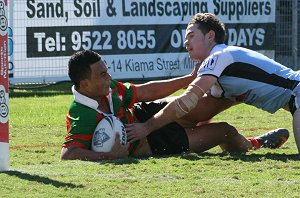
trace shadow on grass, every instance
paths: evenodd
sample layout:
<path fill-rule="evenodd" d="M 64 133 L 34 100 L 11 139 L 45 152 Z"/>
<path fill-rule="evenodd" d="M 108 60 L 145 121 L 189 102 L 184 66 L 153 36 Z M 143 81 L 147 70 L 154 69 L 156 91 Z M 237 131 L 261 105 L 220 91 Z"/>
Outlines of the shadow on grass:
<path fill-rule="evenodd" d="M 203 152 L 201 153 L 185 153 L 178 156 L 179 158 L 184 159 L 191 161 L 195 161 L 205 159 L 210 159 L 218 157 L 216 158 L 218 158 L 226 156 L 230 156 L 228 154 L 224 153 L 213 153 Z"/>
<path fill-rule="evenodd" d="M 106 160 L 94 161 L 95 163 L 108 164 L 120 165 L 131 164 L 137 164 L 140 162 L 138 161 L 144 158 L 134 158 L 130 157 L 125 159 L 110 160 Z M 145 159 L 147 159 L 146 157 Z"/>
<path fill-rule="evenodd" d="M 36 182 L 49 185 L 52 185 L 58 188 L 62 187 L 75 188 L 82 188 L 85 186 L 81 185 L 76 185 L 71 183 L 67 183 L 54 180 L 53 180 L 49 178 L 36 175 L 32 175 L 30 174 L 17 171 L 7 171 L 0 174 L 6 174 L 11 176 L 15 176 L 19 178 L 24 180 Z"/>
<path fill-rule="evenodd" d="M 198 153 L 200 154 L 194 153 L 181 154 L 180 158 L 192 161 L 196 161 L 198 160 L 205 159 L 220 158 L 226 160 L 235 160 L 233 161 L 239 160 L 247 162 L 256 162 L 268 160 L 272 160 L 285 162 L 292 161 L 300 161 L 300 155 L 298 154 L 280 154 L 274 153 L 260 154 L 252 153 L 248 154 L 232 153 L 231 154 L 225 153 L 220 153 L 216 154 L 212 153 L 208 153 L 204 152 L 205 153 Z"/>
<path fill-rule="evenodd" d="M 247 162 L 255 162 L 259 161 L 272 160 L 285 162 L 292 161 L 300 161 L 300 155 L 298 154 L 279 154 L 275 153 L 259 154 L 252 153 L 250 154 L 245 155 L 239 154 L 231 154 L 229 158 L 229 159 L 236 160 L 241 160 Z"/>

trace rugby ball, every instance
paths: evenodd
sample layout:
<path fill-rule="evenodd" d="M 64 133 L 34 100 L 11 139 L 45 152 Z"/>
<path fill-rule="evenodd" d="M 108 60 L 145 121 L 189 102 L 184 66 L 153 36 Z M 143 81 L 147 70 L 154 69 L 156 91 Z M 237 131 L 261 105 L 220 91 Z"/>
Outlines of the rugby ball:
<path fill-rule="evenodd" d="M 124 146 L 127 142 L 127 136 L 125 128 L 123 124 L 117 117 L 113 116 L 106 116 L 99 122 L 94 131 L 92 140 L 91 149 L 96 152 L 110 152 L 115 143 L 115 139 L 116 133 L 119 133 L 120 139 L 120 143 Z"/>

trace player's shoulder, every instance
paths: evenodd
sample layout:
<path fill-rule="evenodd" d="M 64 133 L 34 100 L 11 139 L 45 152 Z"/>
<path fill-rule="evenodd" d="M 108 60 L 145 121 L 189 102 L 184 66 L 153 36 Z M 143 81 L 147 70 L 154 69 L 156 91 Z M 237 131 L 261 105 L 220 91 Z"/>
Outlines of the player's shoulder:
<path fill-rule="evenodd" d="M 87 117 L 93 116 L 98 113 L 93 109 L 74 100 L 71 104 L 69 108 L 69 114 L 76 116 L 85 117 L 89 118 Z"/>
<path fill-rule="evenodd" d="M 114 80 L 111 80 L 110 88 L 112 89 L 116 89 L 123 90 L 123 89 L 135 86 L 133 83 L 127 82 L 122 82 Z"/>
<path fill-rule="evenodd" d="M 243 48 L 245 47 L 233 46 L 229 46 L 222 52 L 228 56 L 230 56 L 234 59 L 239 59 L 237 60 L 242 61 L 243 59 L 247 59 L 246 60 L 253 56 L 255 57 L 258 56 L 264 56 L 258 52 L 251 49 Z"/>
<path fill-rule="evenodd" d="M 221 61 L 225 61 L 227 60 L 232 61 L 233 52 L 239 51 L 240 49 L 238 47 L 234 46 L 220 45 L 216 45 L 212 50 L 210 54 L 206 59 L 207 60 L 215 60 L 219 58 L 219 57 L 223 60 Z"/>
<path fill-rule="evenodd" d="M 217 49 L 213 49 L 212 53 L 203 61 L 201 66 L 200 69 L 201 71 L 214 70 L 216 69 L 214 68 L 222 68 L 227 66 L 231 64 L 234 60 L 231 53 L 232 50 L 227 46 L 223 45 L 225 46 L 219 47 Z"/>
<path fill-rule="evenodd" d="M 215 60 L 222 60 L 218 63 L 226 64 L 230 64 L 234 62 L 243 62 L 243 60 L 248 60 L 249 58 L 249 56 L 257 56 L 258 52 L 245 48 L 237 46 L 228 46 L 224 44 L 225 45 L 218 45 L 212 49 L 211 54 L 207 57 L 206 61 L 208 61 L 208 62 L 212 60 L 215 62 L 217 61 Z"/>

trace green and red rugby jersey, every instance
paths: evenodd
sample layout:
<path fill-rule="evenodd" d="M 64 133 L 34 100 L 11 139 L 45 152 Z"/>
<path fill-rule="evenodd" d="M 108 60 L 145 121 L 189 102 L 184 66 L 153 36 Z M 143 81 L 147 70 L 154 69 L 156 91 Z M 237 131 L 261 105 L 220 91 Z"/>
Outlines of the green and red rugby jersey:
<path fill-rule="evenodd" d="M 66 117 L 67 133 L 63 147 L 76 146 L 87 149 L 91 149 L 91 144 L 94 131 L 96 127 L 100 120 L 102 120 L 105 115 L 109 115 L 102 112 L 98 109 L 98 102 L 81 94 L 75 90 L 73 85 L 72 90 L 74 95 L 74 99 L 69 107 L 69 111 Z M 111 82 L 109 95 L 107 96 L 109 103 L 111 112 L 122 121 L 123 124 L 132 123 L 135 121 L 133 114 L 130 109 L 136 101 L 136 88 L 134 84 L 130 83 L 123 83 L 116 81 L 112 80 Z M 138 142 L 133 143 L 135 144 L 130 145 L 129 150 L 131 155 L 133 153 L 138 143 Z"/>

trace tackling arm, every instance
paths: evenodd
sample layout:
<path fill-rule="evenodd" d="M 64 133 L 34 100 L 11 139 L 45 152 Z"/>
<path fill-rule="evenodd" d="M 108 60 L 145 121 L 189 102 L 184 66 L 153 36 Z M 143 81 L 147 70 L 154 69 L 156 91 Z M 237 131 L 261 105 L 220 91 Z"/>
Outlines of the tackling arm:
<path fill-rule="evenodd" d="M 154 116 L 144 123 L 137 123 L 126 125 L 127 137 L 131 142 L 145 137 L 155 130 L 182 117 L 187 114 L 193 109 L 197 106 L 198 100 L 210 89 L 212 85 L 216 82 L 217 78 L 213 76 L 202 76 L 204 77 L 197 78 L 192 82 L 184 93 L 171 102 L 164 108 L 154 115 Z"/>

